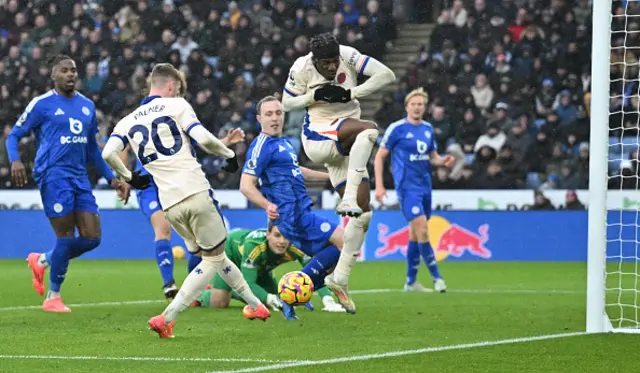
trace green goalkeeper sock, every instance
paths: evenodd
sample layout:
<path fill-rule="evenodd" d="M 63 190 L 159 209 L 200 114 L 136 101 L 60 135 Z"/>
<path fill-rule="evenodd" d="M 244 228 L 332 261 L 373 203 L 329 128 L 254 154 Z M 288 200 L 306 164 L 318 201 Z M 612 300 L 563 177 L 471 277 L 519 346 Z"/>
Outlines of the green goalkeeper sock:
<path fill-rule="evenodd" d="M 323 298 L 326 296 L 328 296 L 332 297 L 332 293 L 333 294 L 327 287 L 320 288 L 317 292 L 320 297 Z"/>
<path fill-rule="evenodd" d="M 211 297 L 212 291 L 213 290 L 209 289 L 208 290 L 204 290 L 197 299 L 201 307 L 207 308 L 211 307 Z"/>

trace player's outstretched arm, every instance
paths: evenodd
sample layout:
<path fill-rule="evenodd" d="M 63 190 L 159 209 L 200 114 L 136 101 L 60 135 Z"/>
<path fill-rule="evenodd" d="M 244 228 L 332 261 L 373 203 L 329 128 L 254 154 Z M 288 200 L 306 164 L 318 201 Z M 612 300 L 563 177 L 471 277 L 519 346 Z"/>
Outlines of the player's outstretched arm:
<path fill-rule="evenodd" d="M 278 219 L 279 215 L 277 212 L 277 206 L 267 200 L 261 192 L 257 189 L 258 177 L 245 173 L 243 173 L 241 177 L 240 184 L 240 190 L 243 195 L 250 201 L 254 204 L 264 209 L 267 213 L 268 218 L 272 220 Z"/>
<path fill-rule="evenodd" d="M 384 170 L 384 161 L 390 152 L 386 147 L 380 147 L 377 152 L 374 162 L 375 188 L 375 196 L 377 201 L 382 204 L 383 203 L 383 199 L 386 194 L 386 190 L 384 186 L 383 178 Z"/>
<path fill-rule="evenodd" d="M 230 149 L 220 140 L 212 134 L 201 125 L 196 125 L 189 128 L 188 135 L 197 142 L 200 147 L 207 153 L 220 156 L 226 159 L 230 159 L 235 157 L 235 153 Z"/>
<path fill-rule="evenodd" d="M 375 92 L 396 80 L 396 77 L 393 71 L 385 65 L 372 57 L 365 57 L 367 61 L 365 67 L 361 69 L 363 74 L 370 77 L 367 81 L 362 84 L 351 89 L 351 98 L 355 99 L 369 95 Z"/>
<path fill-rule="evenodd" d="M 125 148 L 124 142 L 118 137 L 112 135 L 108 140 L 103 150 L 101 155 L 103 160 L 115 171 L 118 176 L 126 181 L 130 181 L 132 178 L 132 173 L 127 167 L 121 159 L 120 155 Z"/>
<path fill-rule="evenodd" d="M 303 177 L 305 181 L 328 181 L 329 179 L 329 174 L 326 172 L 322 172 L 309 169 L 305 167 L 300 167 Z"/>

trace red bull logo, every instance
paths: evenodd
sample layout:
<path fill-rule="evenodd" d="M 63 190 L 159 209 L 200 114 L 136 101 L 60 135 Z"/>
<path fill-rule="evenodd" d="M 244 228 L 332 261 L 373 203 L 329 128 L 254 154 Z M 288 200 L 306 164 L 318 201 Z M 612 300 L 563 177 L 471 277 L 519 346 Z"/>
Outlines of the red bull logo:
<path fill-rule="evenodd" d="M 476 233 L 458 225 L 452 223 L 440 216 L 433 216 L 428 223 L 430 242 L 435 252 L 437 261 L 441 261 L 445 259 L 450 255 L 454 257 L 460 257 L 467 253 L 471 255 L 485 259 L 491 258 L 492 252 L 485 245 L 489 238 L 489 225 L 485 224 L 481 225 Z M 406 256 L 407 248 L 410 236 L 408 226 L 392 232 L 389 232 L 388 226 L 384 224 L 378 224 L 378 241 L 383 245 L 375 251 L 375 258 L 382 258 L 399 252 Z"/>

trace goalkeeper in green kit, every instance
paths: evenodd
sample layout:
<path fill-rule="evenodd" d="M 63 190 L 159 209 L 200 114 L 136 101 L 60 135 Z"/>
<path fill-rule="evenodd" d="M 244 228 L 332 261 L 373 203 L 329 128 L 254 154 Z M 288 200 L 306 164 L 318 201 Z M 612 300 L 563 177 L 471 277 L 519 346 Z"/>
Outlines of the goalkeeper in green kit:
<path fill-rule="evenodd" d="M 269 222 L 267 230 L 237 230 L 229 233 L 225 248 L 226 256 L 240 268 L 244 277 L 254 294 L 261 302 L 275 310 L 280 310 L 282 306 L 277 289 L 278 282 L 271 271 L 281 264 L 296 260 L 304 266 L 311 258 L 294 246 L 281 234 L 276 226 Z M 242 300 L 220 276 L 216 275 L 213 280 L 213 288 L 203 291 L 193 306 L 199 307 L 225 308 L 229 306 L 231 298 Z M 344 308 L 334 300 L 332 293 L 327 287 L 317 290 L 323 301 L 323 311 L 332 312 L 345 312 Z M 304 305 L 313 311 L 313 307 L 310 302 Z"/>

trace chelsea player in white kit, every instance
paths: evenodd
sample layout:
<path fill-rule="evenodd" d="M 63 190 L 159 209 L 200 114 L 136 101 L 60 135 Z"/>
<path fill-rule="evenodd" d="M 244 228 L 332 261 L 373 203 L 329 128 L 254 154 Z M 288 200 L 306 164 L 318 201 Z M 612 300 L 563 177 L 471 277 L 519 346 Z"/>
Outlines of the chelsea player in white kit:
<path fill-rule="evenodd" d="M 284 90 L 282 104 L 285 111 L 307 109 L 307 114 L 303 125 L 302 142 L 305 152 L 312 162 L 326 165 L 333 187 L 343 197 L 336 209 L 337 214 L 351 217 L 345 230 L 345 244 L 334 273 L 326 278 L 325 283 L 340 299 L 348 298 L 348 279 L 361 247 L 372 216 L 369 204 L 370 192 L 366 167 L 379 134 L 377 126 L 374 122 L 360 120 L 360 105 L 357 99 L 372 94 L 395 80 L 395 75 L 388 67 L 371 57 L 363 55 L 353 48 L 341 45 L 331 33 L 324 33 L 312 38 L 310 44 L 311 53 L 296 60 L 291 68 Z M 362 85 L 357 84 L 358 73 L 370 77 Z"/>
<path fill-rule="evenodd" d="M 267 319 L 270 315 L 268 310 L 251 291 L 237 266 L 226 256 L 224 251 L 227 233 L 222 216 L 210 185 L 193 153 L 191 140 L 195 141 L 206 152 L 224 157 L 229 163 L 223 168 L 229 172 L 236 172 L 239 168 L 235 153 L 209 132 L 201 125 L 193 109 L 185 99 L 178 96 L 184 83 L 179 71 L 167 63 L 155 65 L 149 79 L 150 89 L 149 96 L 139 108 L 118 122 L 101 155 L 118 175 L 137 189 L 144 189 L 149 186 L 152 177 L 158 188 L 159 198 L 166 218 L 179 235 L 184 239 L 189 252 L 200 254 L 203 260 L 186 278 L 179 292 L 163 313 L 150 319 L 149 326 L 162 338 L 172 338 L 175 321 L 179 313 L 187 309 L 217 273 L 248 305 L 250 318 Z M 119 156 L 128 142 L 149 175 L 141 175 L 140 170 L 132 172 L 125 166 Z"/>
<path fill-rule="evenodd" d="M 376 198 L 382 205 L 386 191 L 383 184 L 384 159 L 391 153 L 391 161 L 394 183 L 402 212 L 410 226 L 410 239 L 407 252 L 407 271 L 405 291 L 425 291 L 426 289 L 416 281 L 421 256 L 433 277 L 435 291 L 446 292 L 446 285 L 439 272 L 433 248 L 430 244 L 428 230 L 428 220 L 431 214 L 432 200 L 431 165 L 451 167 L 454 161 L 453 155 L 442 157 L 438 154 L 433 127 L 422 119 L 425 112 L 428 96 L 421 88 L 409 93 L 405 99 L 407 117 L 393 123 L 387 128 L 375 158 Z"/>

